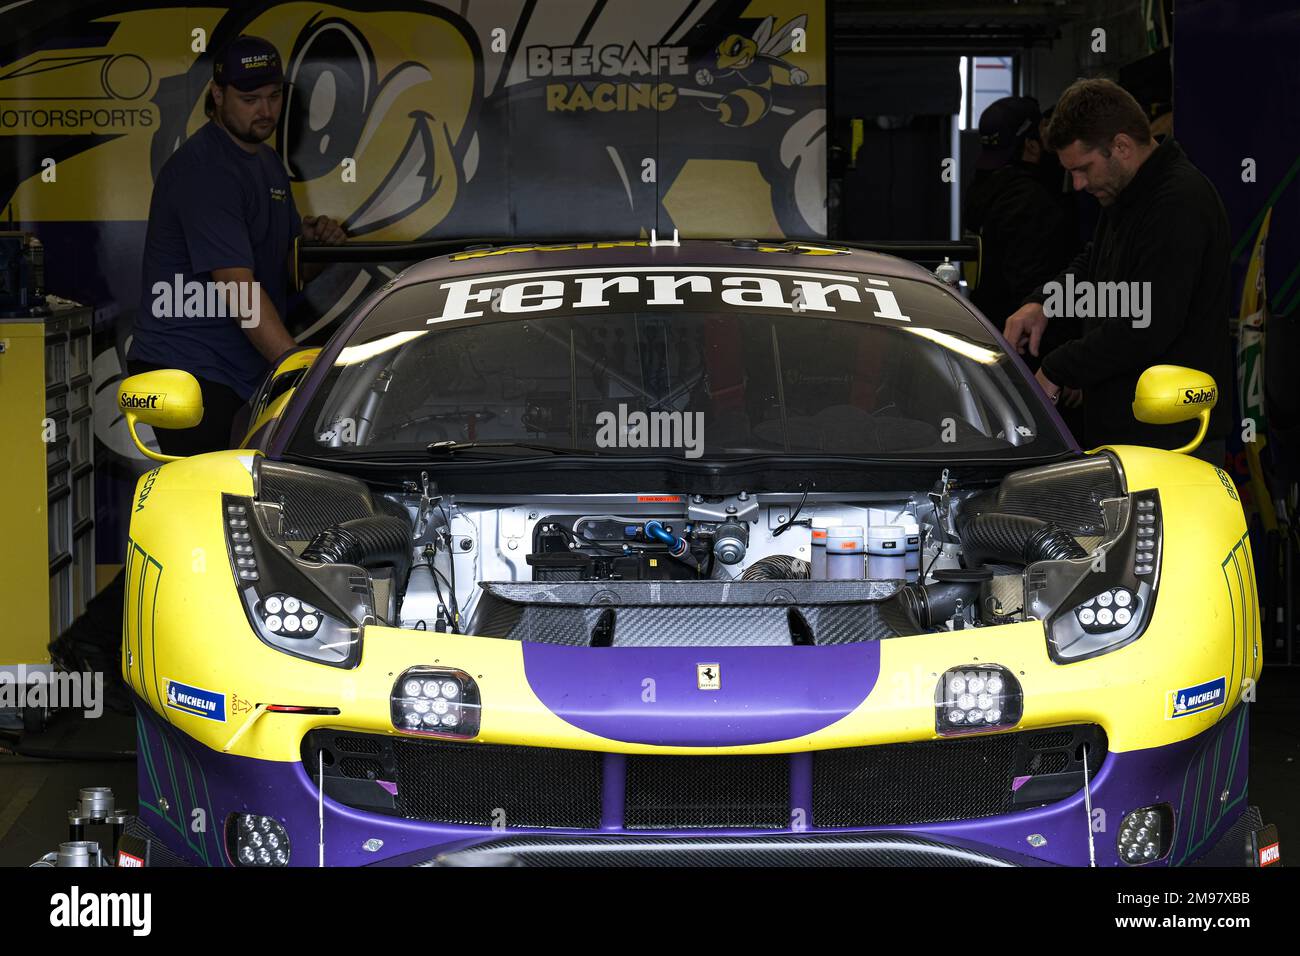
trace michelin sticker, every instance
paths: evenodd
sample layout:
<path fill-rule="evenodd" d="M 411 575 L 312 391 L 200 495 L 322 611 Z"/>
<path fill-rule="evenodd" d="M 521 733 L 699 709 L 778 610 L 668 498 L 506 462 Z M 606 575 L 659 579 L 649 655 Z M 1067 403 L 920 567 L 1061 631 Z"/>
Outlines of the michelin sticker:
<path fill-rule="evenodd" d="M 188 685 L 172 680 L 167 680 L 166 702 L 168 707 L 215 721 L 226 722 L 226 695 Z"/>
<path fill-rule="evenodd" d="M 1214 680 L 1190 687 L 1169 692 L 1166 707 L 1166 719 L 1183 717 L 1213 709 L 1223 704 L 1226 698 L 1226 677 L 1221 677 Z"/>

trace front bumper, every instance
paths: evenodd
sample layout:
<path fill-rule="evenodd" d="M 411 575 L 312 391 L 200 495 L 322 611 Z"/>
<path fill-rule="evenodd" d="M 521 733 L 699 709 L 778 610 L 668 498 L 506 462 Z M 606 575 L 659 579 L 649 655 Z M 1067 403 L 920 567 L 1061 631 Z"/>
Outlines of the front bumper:
<path fill-rule="evenodd" d="M 586 862 L 679 863 L 742 862 L 982 865 L 1089 865 L 1089 820 L 1082 792 L 1042 807 L 969 819 L 875 827 L 821 828 L 814 817 L 805 827 L 757 831 L 718 830 L 630 831 L 621 828 L 545 829 L 505 826 L 425 822 L 354 808 L 321 794 L 303 762 L 280 762 L 220 753 L 185 736 L 143 705 L 138 707 L 140 742 L 140 803 L 142 819 L 180 856 L 197 865 L 231 865 L 224 838 L 227 820 L 238 811 L 265 814 L 280 819 L 289 834 L 293 865 L 318 865 L 322 815 L 326 866 L 414 865 L 431 863 L 522 862 L 527 865 Z M 1206 731 L 1185 741 L 1144 750 L 1110 754 L 1091 783 L 1093 849 L 1097 865 L 1120 865 L 1114 837 L 1125 812 L 1166 802 L 1174 809 L 1175 831 L 1170 852 L 1154 865 L 1184 865 L 1201 859 L 1237 825 L 1246 807 L 1247 710 L 1244 704 Z"/>

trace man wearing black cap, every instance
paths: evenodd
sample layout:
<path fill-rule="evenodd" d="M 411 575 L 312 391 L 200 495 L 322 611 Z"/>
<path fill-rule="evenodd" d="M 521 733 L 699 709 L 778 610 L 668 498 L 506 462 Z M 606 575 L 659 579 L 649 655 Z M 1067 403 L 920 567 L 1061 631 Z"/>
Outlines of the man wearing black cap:
<path fill-rule="evenodd" d="M 187 455 L 230 447 L 232 422 L 241 406 L 251 397 L 273 363 L 296 345 L 283 323 L 290 287 L 293 238 L 339 243 L 347 237 L 338 223 L 326 217 L 299 218 L 284 165 L 265 141 L 275 132 L 281 113 L 285 85 L 279 54 L 273 45 L 257 37 L 239 36 L 216 57 L 209 94 L 209 122 L 183 143 L 162 167 L 155 182 L 143 259 L 142 301 L 127 362 L 131 374 L 158 368 L 181 368 L 195 375 L 203 391 L 204 417 L 197 427 L 181 431 L 157 430 L 160 448 L 167 454 Z"/>
<path fill-rule="evenodd" d="M 1048 189 L 1038 168 L 1045 152 L 1039 138 L 1041 115 L 1036 101 L 1030 97 L 1004 97 L 987 106 L 979 120 L 981 150 L 976 162 L 976 173 L 965 202 L 965 229 L 980 234 L 982 242 L 980 277 L 970 299 L 991 321 L 999 322 L 1018 307 L 1028 295 L 1056 274 L 1062 262 L 1069 260 L 1076 244 L 1072 226 L 1061 203 Z M 1068 330 L 1057 327 L 1063 336 Z"/>

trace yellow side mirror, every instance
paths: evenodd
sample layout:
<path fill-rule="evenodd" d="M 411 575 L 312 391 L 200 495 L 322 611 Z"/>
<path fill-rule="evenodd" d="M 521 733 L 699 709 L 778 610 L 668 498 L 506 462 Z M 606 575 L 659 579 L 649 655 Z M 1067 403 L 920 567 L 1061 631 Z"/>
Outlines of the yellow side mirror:
<path fill-rule="evenodd" d="M 118 404 L 125 416 L 130 436 L 138 449 L 149 458 L 165 462 L 177 460 L 180 456 L 163 455 L 146 447 L 137 434 L 136 423 L 142 422 L 156 428 L 181 429 L 193 427 L 203 419 L 203 406 L 201 389 L 195 377 L 188 372 L 174 369 L 160 369 L 125 378 L 120 384 L 118 391 Z"/>
<path fill-rule="evenodd" d="M 1148 368 L 1139 378 L 1132 407 L 1135 417 L 1140 421 L 1151 424 L 1172 424 L 1199 418 L 1200 426 L 1196 435 L 1189 444 L 1174 451 L 1183 454 L 1193 452 L 1200 445 L 1208 429 L 1210 413 L 1217 403 L 1218 391 L 1213 377 L 1204 372 L 1181 366 L 1159 365 Z"/>

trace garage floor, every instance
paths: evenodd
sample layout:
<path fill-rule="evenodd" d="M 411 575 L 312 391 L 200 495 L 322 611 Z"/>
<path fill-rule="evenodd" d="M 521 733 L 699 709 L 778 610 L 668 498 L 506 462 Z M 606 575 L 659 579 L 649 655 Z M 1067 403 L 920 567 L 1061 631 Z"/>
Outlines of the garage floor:
<path fill-rule="evenodd" d="M 79 789 L 86 786 L 111 786 L 121 808 L 133 809 L 136 797 L 135 760 L 73 759 L 82 756 L 135 750 L 135 721 L 132 716 L 105 711 L 101 718 L 91 721 L 72 715 L 60 715 L 43 734 L 23 741 L 23 749 L 68 755 L 56 760 L 15 756 L 7 750 L 11 739 L 0 734 L 0 866 L 27 866 L 67 839 L 67 812 L 76 802 Z M 1251 802 L 1259 806 L 1266 822 L 1278 825 L 1285 846 L 1289 835 L 1300 834 L 1300 696 L 1300 669 L 1265 671 L 1252 716 L 1250 750 Z"/>

